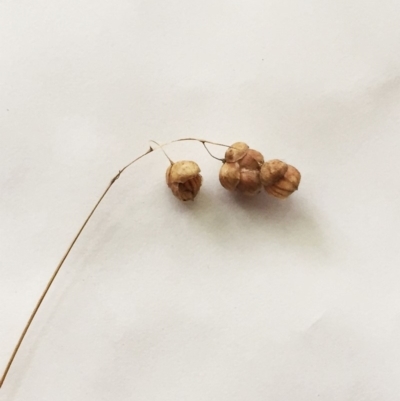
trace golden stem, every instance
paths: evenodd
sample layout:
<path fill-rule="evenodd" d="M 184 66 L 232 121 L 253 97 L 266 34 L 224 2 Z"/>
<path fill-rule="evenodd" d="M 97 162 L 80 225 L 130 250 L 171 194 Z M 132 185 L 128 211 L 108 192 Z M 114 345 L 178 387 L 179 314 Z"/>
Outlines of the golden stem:
<path fill-rule="evenodd" d="M 0 380 L 0 388 L 2 387 L 20 347 L 38 311 L 50 288 L 64 263 L 68 256 L 87 224 L 102 201 L 112 186 L 115 182 L 127 168 L 150 153 L 155 150 L 151 147 L 150 149 L 126 165 L 113 177 L 103 193 L 100 197 L 75 236 L 72 242 L 67 249 L 64 255 L 60 261 L 51 277 L 38 301 L 29 318 L 10 357 L 4 372 Z M 197 141 L 203 143 L 201 144 L 207 143 L 219 146 L 229 147 L 230 146 L 200 139 L 192 138 L 183 138 L 181 139 L 175 140 L 163 145 L 158 145 L 161 149 L 165 146 L 176 142 L 189 141 Z"/>

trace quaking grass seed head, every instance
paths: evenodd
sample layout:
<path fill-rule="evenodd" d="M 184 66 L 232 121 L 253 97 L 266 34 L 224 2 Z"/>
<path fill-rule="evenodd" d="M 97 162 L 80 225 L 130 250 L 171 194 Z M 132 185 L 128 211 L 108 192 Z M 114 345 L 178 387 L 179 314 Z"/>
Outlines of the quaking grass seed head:
<path fill-rule="evenodd" d="M 252 149 L 246 144 L 241 141 L 232 145 L 226 152 L 226 158 L 220 172 L 220 182 L 227 189 L 240 191 L 250 195 L 258 193 L 262 185 L 268 193 L 279 198 L 286 198 L 298 188 L 301 178 L 300 172 L 296 168 L 278 160 L 274 160 L 264 163 L 264 159 L 261 153 Z M 127 168 L 154 150 L 151 146 L 150 149 L 123 167 L 111 181 L 85 220 L 56 268 L 26 324 L 11 355 L 4 371 L 0 377 L 0 388 L 2 387 L 23 341 L 36 315 L 54 280 L 58 274 L 66 259 L 93 214 L 114 183 Z M 167 169 L 166 180 L 174 195 L 182 201 L 193 200 L 199 192 L 202 182 L 199 165 L 192 161 L 181 161 L 174 164 L 166 154 L 172 165 Z M 191 141 L 195 140 L 203 144 L 208 143 L 221 146 L 225 145 L 199 139 L 185 138 L 171 142 Z M 162 149 L 163 147 L 152 141 Z M 212 157 L 216 158 L 209 152 Z"/>
<path fill-rule="evenodd" d="M 200 168 L 194 161 L 179 161 L 169 166 L 166 172 L 166 181 L 168 186 L 176 197 L 182 201 L 194 200 L 199 191 L 202 184 L 202 177 L 200 174 Z"/>
<path fill-rule="evenodd" d="M 230 146 L 225 154 L 225 162 L 220 170 L 219 179 L 222 186 L 226 189 L 232 191 L 236 190 L 247 195 L 254 195 L 260 192 L 262 185 L 261 186 L 260 169 L 264 162 L 264 156 L 259 152 L 250 148 L 245 142 L 237 142 Z"/>

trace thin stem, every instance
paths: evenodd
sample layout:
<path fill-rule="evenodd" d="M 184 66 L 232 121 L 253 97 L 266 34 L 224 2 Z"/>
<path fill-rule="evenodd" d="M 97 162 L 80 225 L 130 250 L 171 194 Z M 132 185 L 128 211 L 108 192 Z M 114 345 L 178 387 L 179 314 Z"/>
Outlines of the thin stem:
<path fill-rule="evenodd" d="M 208 148 L 205 142 L 202 142 L 202 143 L 204 147 L 211 157 L 222 162 L 223 164 L 225 161 L 226 160 L 217 157 L 212 154 Z"/>
<path fill-rule="evenodd" d="M 186 141 L 195 141 L 200 142 L 204 144 L 205 143 L 213 145 L 225 147 L 229 148 L 231 146 L 229 145 L 223 144 L 210 141 L 202 139 L 192 138 L 184 138 L 180 139 L 174 140 L 164 145 L 164 146 L 168 145 L 172 143 Z"/>
<path fill-rule="evenodd" d="M 150 149 L 149 150 L 137 158 L 128 165 L 118 172 L 118 174 L 114 177 L 112 179 L 107 187 L 89 214 L 62 258 L 55 270 L 42 294 L 37 303 L 16 345 L 0 381 L 0 388 L 1 388 L 5 380 L 13 362 L 18 351 L 24 339 L 26 334 L 30 327 L 33 320 L 49 290 L 56 277 L 69 254 L 84 229 L 92 216 L 112 186 L 115 182 L 120 176 L 124 169 L 125 169 L 130 165 L 142 158 L 154 150 Z"/>
<path fill-rule="evenodd" d="M 150 153 L 155 150 L 151 148 L 146 151 L 146 152 L 135 159 L 122 168 L 112 179 L 87 217 L 72 241 L 64 255 L 60 261 L 51 277 L 30 316 L 23 330 L 8 362 L 4 372 L 0 380 L 0 388 L 2 387 L 20 347 L 41 305 L 59 272 L 64 263 L 84 229 L 98 207 L 115 182 L 127 168 Z M 176 142 L 189 141 L 198 141 L 204 144 L 207 143 L 219 146 L 228 147 L 230 146 L 200 139 L 192 138 L 183 138 L 181 139 L 175 140 L 158 147 L 160 148 Z"/>
<path fill-rule="evenodd" d="M 163 148 L 164 147 L 157 142 L 153 140 L 150 140 L 150 142 L 152 142 L 156 144 L 161 150 L 169 161 L 171 165 L 171 167 L 174 163 L 168 155 Z"/>

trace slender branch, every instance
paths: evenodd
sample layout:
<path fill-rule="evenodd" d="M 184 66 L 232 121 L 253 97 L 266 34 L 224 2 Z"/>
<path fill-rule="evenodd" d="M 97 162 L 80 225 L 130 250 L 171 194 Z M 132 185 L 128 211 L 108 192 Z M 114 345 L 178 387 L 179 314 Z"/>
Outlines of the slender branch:
<path fill-rule="evenodd" d="M 0 388 L 1 388 L 5 380 L 13 362 L 18 351 L 32 322 L 51 286 L 65 261 L 76 242 L 92 216 L 112 186 L 115 182 L 120 176 L 123 171 L 130 165 L 142 158 L 146 155 L 153 151 L 151 148 L 146 152 L 137 158 L 128 165 L 118 172 L 118 174 L 114 177 L 112 179 L 107 187 L 91 211 L 81 227 L 59 263 L 55 270 L 42 294 L 37 303 L 16 345 L 2 377 L 0 381 Z"/>
<path fill-rule="evenodd" d="M 195 141 L 200 142 L 204 144 L 205 143 L 213 145 L 225 147 L 229 148 L 231 146 L 229 145 L 223 144 L 206 140 L 202 139 L 192 138 L 181 138 L 183 139 L 178 139 L 170 142 L 162 146 L 166 146 L 172 143 L 186 141 Z"/>
<path fill-rule="evenodd" d="M 211 153 L 207 146 L 205 142 L 202 142 L 202 143 L 204 147 L 211 157 L 222 162 L 223 163 L 225 163 L 225 159 L 222 159 L 215 156 Z"/>
<path fill-rule="evenodd" d="M 158 146 L 169 161 L 171 165 L 171 167 L 174 163 L 170 157 L 168 155 L 163 148 L 164 147 L 157 142 L 153 140 L 150 140 L 150 142 L 152 142 Z"/>
<path fill-rule="evenodd" d="M 2 376 L 0 380 L 0 388 L 2 387 L 20 347 L 41 305 L 60 270 L 81 234 L 89 221 L 100 204 L 113 185 L 127 168 L 150 153 L 154 151 L 154 149 L 150 147 L 150 149 L 126 165 L 113 177 L 103 193 L 87 217 L 62 258 L 56 268 L 44 290 L 31 314 L 13 351 Z M 226 147 L 230 147 L 228 145 L 220 144 L 205 140 L 193 138 L 181 138 L 183 139 L 174 140 L 163 145 L 159 145 L 159 148 L 163 150 L 163 147 L 176 142 L 189 141 L 194 141 L 201 142 L 205 147 L 205 143 Z"/>

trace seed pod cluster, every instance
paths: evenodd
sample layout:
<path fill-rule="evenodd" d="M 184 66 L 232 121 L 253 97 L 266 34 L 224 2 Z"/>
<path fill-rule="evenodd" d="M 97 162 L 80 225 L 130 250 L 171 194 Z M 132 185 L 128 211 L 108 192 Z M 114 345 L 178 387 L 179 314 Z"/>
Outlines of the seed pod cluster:
<path fill-rule="evenodd" d="M 285 199 L 298 189 L 301 178 L 300 172 L 294 167 L 280 160 L 276 159 L 265 162 L 263 156 L 259 151 L 252 149 L 244 142 L 236 142 L 227 149 L 223 165 L 220 170 L 219 175 L 219 179 L 222 186 L 226 189 L 231 191 L 235 191 L 252 196 L 258 194 L 263 187 L 268 194 L 281 199 Z M 166 176 L 166 180 L 169 187 L 177 198 L 183 201 L 194 200 L 200 189 L 202 182 L 202 178 L 199 167 L 194 161 L 180 161 L 173 164 L 167 169 Z"/>
<path fill-rule="evenodd" d="M 264 158 L 262 154 L 256 150 L 250 149 L 248 145 L 242 142 L 236 142 L 226 151 L 225 158 L 225 162 L 221 168 L 219 176 L 220 183 L 225 189 L 233 191 L 236 190 L 250 196 L 259 193 L 261 189 L 261 185 L 260 170 L 264 162 Z"/>
<path fill-rule="evenodd" d="M 250 149 L 248 145 L 242 142 L 236 142 L 226 151 L 225 158 L 225 162 L 221 168 L 219 178 L 222 186 L 228 190 L 232 191 L 236 190 L 247 195 L 256 195 L 263 186 L 267 193 L 278 198 L 284 199 L 297 190 L 300 182 L 301 176 L 298 170 L 294 167 L 279 160 L 273 160 L 265 162 L 262 154 L 256 150 Z"/>

